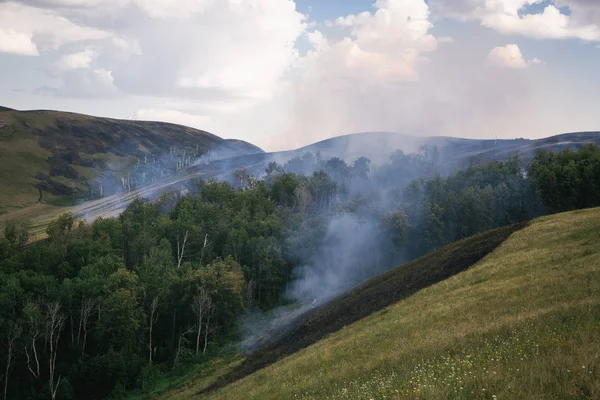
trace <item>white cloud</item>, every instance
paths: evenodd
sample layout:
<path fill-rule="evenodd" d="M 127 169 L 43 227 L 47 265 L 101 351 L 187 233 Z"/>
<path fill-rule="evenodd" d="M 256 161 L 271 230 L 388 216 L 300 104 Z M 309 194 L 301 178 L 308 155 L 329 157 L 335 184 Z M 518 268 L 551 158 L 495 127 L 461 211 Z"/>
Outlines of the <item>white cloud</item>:
<path fill-rule="evenodd" d="M 518 69 L 526 68 L 528 64 L 524 59 L 520 49 L 517 44 L 509 44 L 502 47 L 497 47 L 491 50 L 487 58 L 494 64 L 498 66 L 507 68 Z"/>
<path fill-rule="evenodd" d="M 210 116 L 197 115 L 183 112 L 178 110 L 158 108 L 142 108 L 137 111 L 134 118 L 142 120 L 159 121 L 174 123 L 194 127 L 201 129 L 206 129 L 206 125 L 210 120 Z"/>
<path fill-rule="evenodd" d="M 431 7 L 438 16 L 448 16 L 466 20 L 472 19 L 479 20 L 483 26 L 492 28 L 503 34 L 516 34 L 539 39 L 580 39 L 588 41 L 600 41 L 600 18 L 593 20 L 585 16 L 591 8 L 592 1 L 586 0 L 566 0 L 552 1 L 544 7 L 541 12 L 531 13 L 525 13 L 525 6 L 544 4 L 544 0 L 431 0 Z M 571 6 L 571 15 L 563 14 L 558 7 L 565 5 Z M 598 7 L 596 15 L 600 16 L 600 7 Z"/>
<path fill-rule="evenodd" d="M 528 61 L 525 60 L 521 51 L 517 44 L 509 44 L 505 46 L 496 47 L 489 52 L 488 56 L 488 60 L 497 66 L 513 69 L 522 69 L 532 65 L 544 64 L 539 58 L 534 58 Z"/>
<path fill-rule="evenodd" d="M 355 80 L 377 84 L 394 84 L 399 82 L 414 81 L 418 79 L 417 65 L 422 54 L 436 49 L 437 41 L 428 31 L 432 26 L 428 19 L 429 15 L 427 4 L 422 0 L 379 0 L 374 4 L 377 9 L 374 13 L 365 12 L 338 18 L 336 24 L 350 29 L 351 36 L 330 43 L 319 31 L 310 32 L 307 37 L 314 47 L 301 63 L 303 70 L 303 79 L 308 80 L 317 85 L 326 84 L 343 85 L 350 81 Z"/>
<path fill-rule="evenodd" d="M 0 3 L 0 50 L 30 54 L 54 52 L 61 70 L 71 70 L 89 67 L 93 63 L 96 70 L 111 70 L 112 81 L 119 91 L 132 94 L 191 99 L 204 102 L 226 101 L 246 108 L 249 101 L 256 104 L 269 100 L 280 88 L 285 76 L 299 57 L 294 43 L 304 32 L 308 24 L 304 15 L 298 12 L 293 0 L 45 0 L 30 0 L 28 5 L 12 2 Z M 2 40 L 4 31 L 10 32 L 11 38 L 20 40 Z M 88 71 L 87 76 L 95 76 Z"/>
<path fill-rule="evenodd" d="M 199 44 L 191 43 L 196 49 L 185 65 L 177 71 L 176 86 L 186 88 L 213 89 L 225 90 L 236 96 L 263 99 L 270 97 L 283 75 L 298 57 L 295 42 L 305 29 L 304 17 L 296 11 L 292 1 L 256 0 L 245 2 L 231 0 L 226 7 L 212 7 L 190 25 L 183 28 L 190 31 L 192 37 L 206 36 L 211 38 Z M 211 57 L 206 57 L 204 50 L 210 51 Z"/>
<path fill-rule="evenodd" d="M 100 69 L 81 68 L 77 69 L 66 70 L 62 78 L 64 84 L 60 87 L 50 87 L 48 86 L 38 89 L 39 93 L 43 94 L 74 98 L 112 98 L 120 95 L 119 90 L 115 87 L 112 72 L 105 69 Z"/>
<path fill-rule="evenodd" d="M 11 36 L 19 41 L 21 45 L 25 44 L 26 51 L 29 55 L 33 55 L 34 45 L 37 52 L 55 50 L 65 43 L 78 42 L 88 40 L 101 39 L 109 37 L 111 33 L 91 27 L 82 26 L 71 21 L 55 11 L 33 7 L 10 1 L 0 3 L 0 25 L 4 32 L 12 32 Z M 12 49 L 14 53 L 19 54 L 23 53 Z"/>
<path fill-rule="evenodd" d="M 11 28 L 5 29 L 0 28 L 0 52 L 9 53 L 27 56 L 35 56 L 39 55 L 37 47 L 32 41 L 32 35 L 27 33 L 20 33 Z"/>
<path fill-rule="evenodd" d="M 342 30 L 348 32 L 348 36 L 338 39 L 327 37 L 320 31 L 308 32 L 307 37 L 312 47 L 300 61 L 290 97 L 294 100 L 294 125 L 286 140 L 293 136 L 294 142 L 287 145 L 292 146 L 305 144 L 315 137 L 328 137 L 365 127 L 367 121 L 374 122 L 370 129 L 385 125 L 387 119 L 380 119 L 383 109 L 389 110 L 388 104 L 382 107 L 383 103 L 402 96 L 405 87 L 414 87 L 420 78 L 420 71 L 427 63 L 425 56 L 437 49 L 437 39 L 429 33 L 431 26 L 428 7 L 424 0 L 377 0 L 374 13 L 366 12 L 338 18 L 334 24 Z M 270 145 L 280 147 L 278 139 L 274 137 Z M 402 112 L 399 105 L 395 116 Z"/>
<path fill-rule="evenodd" d="M 61 57 L 57 64 L 58 68 L 62 70 L 67 70 L 85 68 L 89 68 L 92 61 L 97 55 L 97 53 L 92 48 L 88 48 L 80 52 L 69 54 Z"/>

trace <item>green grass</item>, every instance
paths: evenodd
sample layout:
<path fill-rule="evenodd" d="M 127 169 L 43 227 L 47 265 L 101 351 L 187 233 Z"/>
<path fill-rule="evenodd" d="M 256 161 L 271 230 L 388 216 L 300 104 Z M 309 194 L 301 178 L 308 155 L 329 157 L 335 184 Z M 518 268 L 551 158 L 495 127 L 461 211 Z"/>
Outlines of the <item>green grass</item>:
<path fill-rule="evenodd" d="M 242 358 L 238 355 L 234 354 L 229 354 L 218 358 L 209 360 L 204 363 L 189 367 L 186 373 L 177 375 L 172 375 L 169 373 L 164 373 L 159 375 L 155 384 L 148 390 L 140 390 L 129 393 L 127 400 L 145 400 L 160 397 L 164 399 L 180 398 L 181 394 L 192 388 L 194 390 L 207 388 L 223 375 L 234 369 L 242 362 Z"/>
<path fill-rule="evenodd" d="M 179 399 L 198 397 L 213 399 L 468 399 L 480 398 L 491 399 L 600 398 L 600 240 L 600 208 L 542 217 L 525 228 L 512 234 L 503 244 L 472 267 L 346 327 L 320 341 L 217 391 L 204 396 L 197 394 L 207 386 L 208 375 L 160 398 Z"/>
<path fill-rule="evenodd" d="M 37 181 L 33 178 L 37 171 L 48 172 L 48 167 L 45 160 L 52 154 L 38 145 L 37 140 L 31 133 L 23 130 L 15 124 L 0 126 L 0 133 L 4 133 L 0 138 L 0 181 L 2 188 L 0 192 L 0 214 L 8 213 L 30 205 L 36 202 L 38 198 L 38 190 L 31 186 Z"/>

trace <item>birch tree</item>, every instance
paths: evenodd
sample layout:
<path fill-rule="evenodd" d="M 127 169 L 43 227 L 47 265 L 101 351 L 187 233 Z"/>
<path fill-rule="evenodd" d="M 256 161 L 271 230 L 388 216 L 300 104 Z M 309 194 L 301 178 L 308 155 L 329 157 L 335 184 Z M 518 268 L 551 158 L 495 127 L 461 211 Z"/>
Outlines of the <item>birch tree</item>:
<path fill-rule="evenodd" d="M 210 327 L 210 322 L 213 315 L 214 315 L 215 307 L 210 296 L 207 298 L 206 305 L 206 313 L 205 334 L 204 341 L 203 354 L 203 356 L 206 352 L 208 340 L 208 336 Z"/>
<path fill-rule="evenodd" d="M 60 334 L 64 326 L 65 321 L 65 317 L 61 312 L 61 305 L 59 301 L 47 304 L 47 312 L 46 329 L 47 339 L 49 346 L 49 385 L 51 393 L 51 399 L 54 400 L 60 383 L 60 374 L 55 380 L 56 374 L 56 361 L 58 350 L 58 345 L 60 337 Z"/>
<path fill-rule="evenodd" d="M 207 311 L 207 306 L 210 300 L 210 297 L 206 289 L 203 287 L 199 289 L 198 293 L 193 300 L 192 307 L 197 319 L 197 323 L 196 325 L 197 329 L 196 340 L 196 346 L 195 351 L 197 355 L 199 352 L 202 326 L 203 316 L 204 312 Z"/>
<path fill-rule="evenodd" d="M 158 313 L 157 311 L 159 298 L 157 294 L 154 298 L 151 303 L 150 309 L 149 322 L 149 342 L 148 346 L 149 350 L 149 364 L 152 364 L 152 359 L 153 351 L 152 342 L 153 324 L 157 321 L 158 317 Z"/>
<path fill-rule="evenodd" d="M 8 399 L 7 398 L 10 369 L 12 365 L 12 357 L 15 350 L 15 343 L 17 339 L 21 336 L 22 330 L 21 325 L 17 323 L 13 323 L 10 329 L 9 329 L 6 341 L 7 347 L 7 357 L 4 378 L 5 378 L 4 389 L 4 400 Z"/>
<path fill-rule="evenodd" d="M 83 330 L 83 340 L 81 350 L 81 354 L 80 358 L 82 361 L 85 356 L 85 351 L 87 340 L 88 330 L 89 332 L 88 325 L 88 321 L 94 309 L 96 304 L 96 300 L 92 299 L 86 299 L 82 301 L 80 320 L 80 326 Z"/>
<path fill-rule="evenodd" d="M 29 327 L 29 336 L 24 346 L 24 351 L 26 356 L 27 366 L 33 377 L 37 380 L 40 376 L 40 365 L 37 347 L 37 340 L 39 339 L 41 332 L 40 323 L 41 325 L 41 316 L 39 308 L 36 304 L 29 302 L 24 308 L 24 313 L 28 319 Z M 30 353 L 29 346 L 31 349 L 31 355 Z"/>
<path fill-rule="evenodd" d="M 177 270 L 179 270 L 185 253 L 185 249 L 188 237 L 189 230 L 186 230 L 181 245 L 180 244 L 180 238 L 178 233 L 177 238 Z"/>

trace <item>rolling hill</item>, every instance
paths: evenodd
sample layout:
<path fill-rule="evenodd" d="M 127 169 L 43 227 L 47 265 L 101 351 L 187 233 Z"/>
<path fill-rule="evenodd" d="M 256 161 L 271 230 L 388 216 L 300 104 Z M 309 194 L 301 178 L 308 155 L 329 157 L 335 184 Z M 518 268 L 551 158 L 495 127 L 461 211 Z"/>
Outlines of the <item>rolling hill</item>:
<path fill-rule="evenodd" d="M 318 308 L 294 324 L 292 328 L 245 359 L 236 356 L 220 359 L 175 390 L 159 390 L 149 397 L 167 399 L 201 398 L 218 399 L 329 399 L 480 398 L 494 399 L 573 398 L 600 398 L 600 256 L 600 208 L 541 217 L 524 226 L 489 232 L 453 244 L 376 278 L 324 306 Z"/>
<path fill-rule="evenodd" d="M 389 132 L 364 132 L 345 135 L 328 139 L 294 150 L 242 156 L 227 161 L 229 165 L 237 167 L 244 166 L 258 173 L 271 161 L 283 162 L 294 157 L 299 157 L 308 152 L 315 153 L 319 152 L 324 159 L 336 157 L 351 161 L 361 156 L 367 157 L 377 164 L 385 163 L 394 151 L 400 150 L 406 153 L 420 153 L 430 159 L 435 158 L 437 165 L 441 172 L 446 173 L 465 167 L 471 162 L 480 163 L 495 160 L 502 160 L 517 153 L 525 161 L 531 160 L 540 149 L 559 151 L 565 148 L 577 149 L 586 144 L 593 143 L 600 145 L 600 132 L 581 132 L 569 133 L 538 139 L 470 139 L 435 136 L 421 137 Z"/>
<path fill-rule="evenodd" d="M 436 168 L 444 175 L 469 164 L 504 159 L 517 153 L 528 162 L 540 148 L 557 151 L 567 147 L 576 149 L 588 143 L 600 144 L 600 132 L 571 133 L 541 139 L 483 140 L 442 137 L 420 137 L 388 132 L 357 133 L 328 139 L 294 150 L 266 153 L 254 145 L 238 140 L 226 140 L 207 132 L 168 123 L 108 119 L 55 111 L 17 111 L 3 107 L 0 111 L 0 183 L 4 189 L 0 192 L 0 231 L 8 220 L 31 221 L 34 235 L 43 236 L 46 224 L 60 214 L 68 211 L 88 220 L 101 216 L 115 216 L 137 196 L 152 197 L 184 186 L 191 178 L 230 177 L 237 168 L 244 167 L 252 174 L 261 176 L 270 162 L 275 161 L 281 164 L 292 158 L 319 152 L 323 158 L 339 157 L 351 162 L 359 156 L 369 157 L 376 163 L 385 163 L 394 151 L 417 152 L 436 163 Z"/>
<path fill-rule="evenodd" d="M 144 186 L 193 164 L 198 157 L 207 155 L 215 159 L 262 152 L 258 147 L 239 140 L 226 140 L 207 132 L 168 123 L 109 119 L 56 111 L 18 111 L 2 107 L 0 113 L 0 183 L 3 189 L 0 193 L 0 215 L 42 202 L 59 205 L 110 195 L 127 188 Z"/>

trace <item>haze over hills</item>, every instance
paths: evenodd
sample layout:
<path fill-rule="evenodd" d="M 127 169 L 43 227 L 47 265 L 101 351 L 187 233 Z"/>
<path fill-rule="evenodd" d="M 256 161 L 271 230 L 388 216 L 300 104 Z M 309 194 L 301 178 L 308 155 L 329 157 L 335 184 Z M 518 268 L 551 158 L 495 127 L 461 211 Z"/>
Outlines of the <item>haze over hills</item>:
<path fill-rule="evenodd" d="M 325 160 L 338 157 L 350 163 L 360 157 L 367 157 L 376 165 L 385 164 L 398 149 L 407 154 L 417 154 L 431 161 L 436 171 L 444 175 L 473 163 L 477 164 L 493 160 L 499 161 L 518 154 L 526 163 L 541 149 L 558 151 L 567 147 L 575 149 L 589 143 L 600 144 L 600 134 L 596 132 L 569 133 L 540 139 L 469 139 L 435 136 L 422 137 L 390 132 L 369 132 L 349 134 L 328 139 L 294 150 L 267 153 L 256 146 L 241 140 L 225 139 L 208 132 L 169 123 L 110 119 L 58 111 L 18 111 L 4 107 L 0 112 L 0 183 L 4 189 L 0 195 L 0 225 L 10 219 L 29 219 L 43 233 L 45 225 L 59 213 L 69 211 L 90 220 L 100 216 L 115 215 L 137 196 L 154 198 L 165 191 L 184 188 L 189 179 L 216 177 L 222 179 L 231 179 L 236 170 L 244 166 L 250 174 L 261 177 L 270 162 L 282 164 L 310 153 Z M 74 208 L 50 207 L 45 206 L 75 206 Z M 420 176 L 408 176 L 409 181 Z"/>

